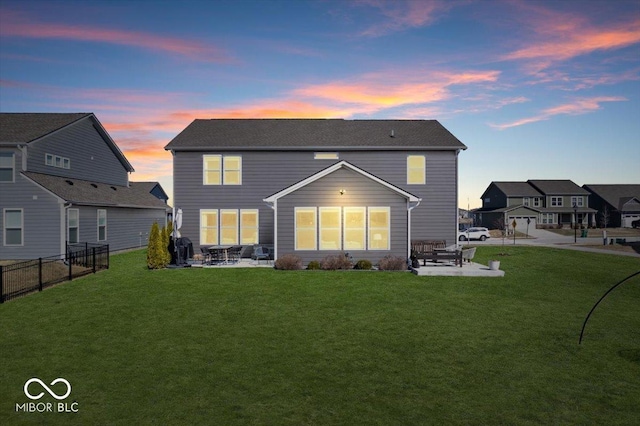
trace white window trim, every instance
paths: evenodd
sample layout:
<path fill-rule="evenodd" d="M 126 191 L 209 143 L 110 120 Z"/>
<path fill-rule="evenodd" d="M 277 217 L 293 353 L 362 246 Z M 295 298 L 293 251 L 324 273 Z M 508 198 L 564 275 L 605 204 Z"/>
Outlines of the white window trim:
<path fill-rule="evenodd" d="M 388 251 L 392 248 L 390 244 L 391 232 L 390 224 L 391 218 L 390 207 L 384 207 L 373 206 L 368 208 L 367 217 L 367 226 L 368 244 L 367 249 L 370 251 Z M 371 212 L 378 210 L 382 210 L 387 212 L 387 224 L 386 228 L 388 232 L 387 233 L 387 241 L 386 248 L 371 248 L 371 242 L 373 241 L 373 237 L 372 233 L 374 228 L 371 227 Z"/>
<path fill-rule="evenodd" d="M 259 244 L 260 234 L 259 209 L 241 209 L 240 212 L 239 224 L 240 234 L 240 244 L 244 245 L 247 244 Z M 243 214 L 255 214 L 256 220 L 256 228 L 250 227 L 242 227 L 242 218 Z M 244 229 L 250 229 L 248 228 L 255 229 L 256 235 L 256 241 L 252 243 L 243 243 L 244 237 Z"/>
<path fill-rule="evenodd" d="M 342 207 L 319 207 L 318 222 L 318 249 L 326 251 L 327 250 L 342 250 L 342 220 L 343 222 Z M 338 247 L 326 248 L 322 248 L 322 233 L 323 229 L 322 220 L 322 213 L 326 211 L 338 212 L 338 219 L 339 223 L 337 228 L 327 228 L 330 229 L 338 229 Z"/>
<path fill-rule="evenodd" d="M 11 166 L 11 180 L 5 181 L 0 181 L 0 184 L 5 183 L 15 183 L 16 166 L 15 162 L 15 153 L 10 151 L 0 151 L 1 152 L 7 152 L 12 155 L 11 156 L 12 165 Z"/>
<path fill-rule="evenodd" d="M 536 207 L 540 207 L 540 199 L 539 197 L 535 197 L 533 200 L 533 206 Z"/>
<path fill-rule="evenodd" d="M 407 185 L 422 185 L 426 184 L 426 156 L 424 155 L 407 155 L 406 163 L 406 167 L 407 179 L 406 178 Z M 410 170 L 418 170 L 418 168 L 410 168 L 409 165 L 409 161 L 411 157 L 421 157 L 423 161 L 423 165 L 421 169 L 422 173 L 422 178 L 421 182 L 410 182 L 409 179 L 410 174 Z"/>
<path fill-rule="evenodd" d="M 363 250 L 363 251 L 367 249 L 367 211 L 366 207 L 343 207 L 343 221 L 342 225 L 343 245 L 344 250 Z M 347 247 L 346 234 L 347 236 L 347 230 L 355 230 L 358 229 L 362 231 L 363 239 L 361 248 L 353 248 Z M 348 212 L 355 212 L 362 213 L 363 220 L 362 227 L 354 228 L 356 227 L 347 227 L 346 219 Z"/>
<path fill-rule="evenodd" d="M 578 207 L 584 207 L 584 198 L 581 196 L 572 196 L 571 198 L 572 208 L 574 204 Z"/>
<path fill-rule="evenodd" d="M 220 214 L 218 209 L 199 209 L 199 229 L 200 233 L 199 237 L 200 241 L 200 245 L 218 245 L 220 240 L 220 229 L 219 225 L 220 221 Z M 203 228 L 209 229 L 210 228 L 215 228 L 217 233 L 217 237 L 215 242 L 203 242 L 203 234 L 202 232 Z M 216 215 L 216 222 L 214 226 L 203 226 L 202 219 L 202 214 L 209 214 L 214 212 Z"/>
<path fill-rule="evenodd" d="M 227 156 L 222 156 L 222 185 L 237 186 L 242 184 L 242 155 L 229 155 Z M 238 169 L 229 169 L 229 171 L 238 171 L 239 180 L 238 183 L 227 183 L 225 177 L 225 173 L 227 172 L 226 161 L 227 157 L 236 157 L 238 160 Z"/>
<path fill-rule="evenodd" d="M 294 249 L 297 251 L 313 251 L 317 250 L 318 244 L 317 242 L 318 238 L 318 216 L 316 207 L 294 207 Z M 314 236 L 313 240 L 314 244 L 313 248 L 298 248 L 298 240 L 297 236 L 298 228 L 297 221 L 298 211 L 312 211 L 314 216 Z M 308 227 L 304 229 L 309 229 Z"/>
<path fill-rule="evenodd" d="M 218 237 L 220 244 L 225 244 L 238 245 L 239 225 L 239 213 L 238 209 L 220 209 L 218 219 Z M 234 242 L 228 243 L 222 243 L 222 230 L 225 229 L 231 229 L 231 226 L 226 226 L 223 229 L 222 223 L 222 218 L 223 214 L 228 214 L 233 212 L 235 215 L 235 223 L 234 228 L 235 234 L 235 238 Z"/>
<path fill-rule="evenodd" d="M 218 186 L 223 184 L 223 172 L 222 155 L 215 154 L 217 155 L 202 155 L 203 163 L 202 161 L 203 179 L 203 185 L 208 186 Z M 207 160 L 216 157 L 220 159 L 219 163 L 221 167 L 218 169 L 219 175 L 219 183 L 207 183 L 207 171 L 210 170 L 206 168 Z"/>
<path fill-rule="evenodd" d="M 551 207 L 563 207 L 563 197 L 561 196 L 551 196 Z M 557 201 L 554 205 L 554 200 L 559 200 L 559 204 Z"/>
<path fill-rule="evenodd" d="M 69 158 L 56 155 L 47 153 L 45 153 L 45 165 L 53 167 L 66 169 L 70 169 L 70 160 Z"/>
<path fill-rule="evenodd" d="M 523 197 L 523 205 L 528 207 L 529 205 L 530 207 L 530 198 L 528 197 Z"/>
<path fill-rule="evenodd" d="M 3 208 L 3 245 L 9 247 L 19 247 L 24 246 L 24 209 L 20 208 Z M 6 216 L 7 210 L 12 212 L 19 211 L 20 213 L 20 217 L 21 221 L 20 225 L 21 237 L 21 244 L 7 244 L 6 233 L 7 229 L 6 222 L 7 224 Z M 16 229 L 14 228 L 8 228 L 11 229 Z"/>
<path fill-rule="evenodd" d="M 67 241 L 70 243 L 78 243 L 80 240 L 80 222 L 79 209 L 73 209 L 69 208 L 67 212 Z M 71 213 L 72 211 L 76 212 L 77 216 L 77 226 L 74 228 L 77 228 L 77 233 L 78 241 L 72 242 L 70 240 L 70 230 L 71 228 L 70 223 L 70 219 Z"/>
<path fill-rule="evenodd" d="M 96 241 L 102 242 L 108 240 L 107 231 L 108 230 L 107 225 L 108 221 L 107 214 L 107 210 L 105 209 L 98 209 L 97 212 L 97 227 L 96 229 L 97 233 L 96 237 Z M 100 239 L 100 226 L 104 226 L 104 239 Z M 100 224 L 100 212 L 104 212 L 104 225 L 101 225 Z"/>

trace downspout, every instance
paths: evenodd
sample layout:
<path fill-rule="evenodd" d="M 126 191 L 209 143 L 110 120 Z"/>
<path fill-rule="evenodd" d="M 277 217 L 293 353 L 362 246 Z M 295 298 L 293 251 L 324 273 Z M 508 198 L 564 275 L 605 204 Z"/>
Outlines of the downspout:
<path fill-rule="evenodd" d="M 61 215 L 60 222 L 60 244 L 61 248 L 60 253 L 64 253 L 66 257 L 66 248 L 67 250 L 66 244 L 67 240 L 66 229 L 66 220 L 68 212 L 68 209 L 72 207 L 72 202 L 67 202 L 65 203 L 61 203 L 61 207 L 60 211 Z"/>
<path fill-rule="evenodd" d="M 415 208 L 420 204 L 422 200 L 418 199 L 419 200 L 413 202 L 409 200 L 407 200 L 408 222 L 407 226 L 408 230 L 407 235 L 407 258 L 410 258 L 411 254 L 411 211 Z"/>
<path fill-rule="evenodd" d="M 271 208 L 274 212 L 274 251 L 273 256 L 274 262 L 277 258 L 278 244 L 278 229 L 277 206 L 277 199 L 272 202 L 270 201 L 263 200 L 267 206 Z"/>
<path fill-rule="evenodd" d="M 455 164 L 456 172 L 456 178 L 455 183 L 456 187 L 455 202 L 455 221 L 454 240 L 454 244 L 458 245 L 458 232 L 460 228 L 459 225 L 459 205 L 458 207 L 459 199 L 459 176 L 458 157 L 461 149 L 456 149 L 456 160 Z"/>

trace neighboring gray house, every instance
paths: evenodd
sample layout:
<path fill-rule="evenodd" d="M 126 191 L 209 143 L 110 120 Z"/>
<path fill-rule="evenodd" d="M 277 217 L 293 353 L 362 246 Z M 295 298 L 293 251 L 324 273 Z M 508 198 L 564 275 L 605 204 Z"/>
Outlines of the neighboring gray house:
<path fill-rule="evenodd" d="M 167 211 L 166 196 L 157 183 L 129 183 L 129 175 L 133 168 L 97 119 L 92 113 L 2 113 L 0 117 L 0 236 L 0 259 L 28 259 L 57 255 L 65 252 L 67 243 L 108 243 L 112 251 L 146 245 L 149 230 L 154 220 L 164 226 Z"/>
<path fill-rule="evenodd" d="M 456 243 L 457 231 L 458 153 L 467 148 L 436 120 L 249 119 L 213 119 L 194 121 L 164 148 L 172 152 L 174 160 L 174 187 L 175 207 L 183 210 L 182 235 L 189 237 L 195 246 L 273 244 L 276 257 L 289 253 L 300 255 L 305 263 L 345 251 L 355 259 L 366 259 L 376 262 L 387 254 L 408 257 L 411 239 L 445 240 L 449 244 Z"/>
<path fill-rule="evenodd" d="M 570 226 L 574 223 L 578 223 L 584 226 L 596 226 L 595 217 L 596 210 L 588 207 L 589 192 L 580 187 L 570 180 L 529 180 L 525 182 L 491 182 L 481 197 L 483 203 L 482 208 L 474 210 L 476 224 L 490 228 L 498 228 L 505 225 L 511 228 L 514 221 L 516 222 L 516 229 L 521 232 L 526 232 L 527 226 L 531 229 L 538 227 L 557 227 Z"/>
<path fill-rule="evenodd" d="M 636 220 L 640 220 L 640 185 L 634 184 L 592 184 L 583 186 L 583 188 L 590 192 L 589 202 L 589 206 L 598 211 L 598 224 L 604 228 L 604 216 L 606 211 L 607 219 L 606 227 L 632 227 L 632 222 Z"/>

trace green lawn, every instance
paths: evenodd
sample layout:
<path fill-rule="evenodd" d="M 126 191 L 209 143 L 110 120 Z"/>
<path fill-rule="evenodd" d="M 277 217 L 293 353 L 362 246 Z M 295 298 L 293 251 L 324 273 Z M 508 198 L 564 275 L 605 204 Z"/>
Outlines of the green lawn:
<path fill-rule="evenodd" d="M 111 269 L 0 305 L 0 424 L 203 424 L 224 425 L 246 424 L 393 425 L 426 424 L 638 424 L 640 413 L 640 276 L 619 287 L 594 311 L 581 346 L 577 340 L 586 314 L 605 291 L 618 281 L 640 269 L 638 258 L 529 247 L 511 247 L 500 259 L 505 278 L 418 277 L 409 273 L 301 271 L 289 272 L 266 269 L 194 269 L 147 271 L 143 251 L 112 256 Z M 72 392 L 66 403 L 77 402 L 78 413 L 16 413 L 16 403 L 29 402 L 22 389 L 26 381 L 36 376 L 48 384 L 59 376 L 71 382 Z M 479 247 L 475 260 L 485 263 L 505 248 Z M 47 392 L 39 402 L 58 403 Z M 30 385 L 32 395 L 44 390 L 37 384 Z M 52 389 L 64 394 L 65 386 L 57 383 Z"/>

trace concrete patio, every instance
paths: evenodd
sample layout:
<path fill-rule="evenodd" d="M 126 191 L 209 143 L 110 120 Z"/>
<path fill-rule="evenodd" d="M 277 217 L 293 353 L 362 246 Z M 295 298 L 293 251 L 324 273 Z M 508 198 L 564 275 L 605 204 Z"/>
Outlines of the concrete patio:
<path fill-rule="evenodd" d="M 420 268 L 414 269 L 411 271 L 418 276 L 450 276 L 473 277 L 503 277 L 506 273 L 501 270 L 490 270 L 488 266 L 479 264 L 474 262 L 468 263 L 465 262 L 462 267 L 456 266 L 451 263 L 435 263 L 427 262 L 427 266 L 420 266 Z"/>

